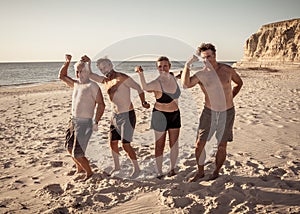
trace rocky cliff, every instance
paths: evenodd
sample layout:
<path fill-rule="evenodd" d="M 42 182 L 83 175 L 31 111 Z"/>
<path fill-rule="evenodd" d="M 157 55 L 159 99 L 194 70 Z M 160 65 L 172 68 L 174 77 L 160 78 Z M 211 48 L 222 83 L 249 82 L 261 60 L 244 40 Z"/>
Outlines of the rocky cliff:
<path fill-rule="evenodd" d="M 263 25 L 258 31 L 258 32 L 252 35 L 248 38 L 244 47 L 244 55 L 241 61 L 236 63 L 236 67 L 286 67 L 284 66 L 300 68 L 300 18 L 296 19 L 289 20 Z"/>

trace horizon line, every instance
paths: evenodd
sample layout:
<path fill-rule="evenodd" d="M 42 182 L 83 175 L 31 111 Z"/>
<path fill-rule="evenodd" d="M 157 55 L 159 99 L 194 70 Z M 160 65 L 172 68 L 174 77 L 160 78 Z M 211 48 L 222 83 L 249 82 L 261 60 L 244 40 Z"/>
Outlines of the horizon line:
<path fill-rule="evenodd" d="M 55 61 L 49 60 L 51 61 L 0 61 L 0 64 L 9 63 L 53 63 L 51 62 L 56 63 L 62 63 L 66 61 Z M 157 60 L 112 60 L 112 62 L 123 62 L 121 61 L 126 62 L 154 62 Z M 216 60 L 219 62 L 236 62 L 239 60 Z M 169 60 L 172 62 L 184 62 L 187 60 Z M 78 61 L 71 61 L 71 63 L 74 62 L 74 63 Z M 94 63 L 97 61 L 92 61 L 92 63 Z"/>

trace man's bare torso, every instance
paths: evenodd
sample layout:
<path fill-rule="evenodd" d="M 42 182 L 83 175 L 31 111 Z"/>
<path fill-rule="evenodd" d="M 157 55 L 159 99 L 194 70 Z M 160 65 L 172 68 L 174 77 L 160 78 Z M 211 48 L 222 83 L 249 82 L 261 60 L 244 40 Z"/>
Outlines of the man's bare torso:
<path fill-rule="evenodd" d="M 126 86 L 126 82 L 128 78 L 127 76 L 121 73 L 117 72 L 115 72 L 114 76 L 110 79 L 106 79 L 104 82 L 108 94 L 111 101 L 113 105 L 114 112 L 117 113 L 127 112 L 133 109 L 133 106 L 131 102 L 130 95 L 130 87 Z"/>
<path fill-rule="evenodd" d="M 219 64 L 219 68 L 215 71 L 206 69 L 199 71 L 196 75 L 200 81 L 200 86 L 205 95 L 205 106 L 210 109 L 216 111 L 224 111 L 232 107 L 233 107 L 233 101 L 231 81 L 231 77 L 232 77 L 230 69 L 233 69 L 228 66 L 223 64 Z"/>
<path fill-rule="evenodd" d="M 74 117 L 83 118 L 93 118 L 95 106 L 96 104 L 96 98 L 99 88 L 97 84 L 91 81 L 88 83 L 83 84 L 77 83 L 75 83 L 74 86 L 72 104 L 72 113 Z"/>

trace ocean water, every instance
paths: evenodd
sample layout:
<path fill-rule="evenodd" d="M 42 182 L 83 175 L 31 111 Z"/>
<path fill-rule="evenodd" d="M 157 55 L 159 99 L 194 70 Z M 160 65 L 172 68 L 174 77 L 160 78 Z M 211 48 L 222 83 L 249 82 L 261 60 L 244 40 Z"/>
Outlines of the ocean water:
<path fill-rule="evenodd" d="M 0 86 L 17 86 L 29 84 L 49 82 L 58 81 L 58 73 L 60 69 L 64 62 L 22 62 L 18 63 L 0 63 Z M 123 62 L 113 62 L 115 70 L 129 74 L 129 75 L 134 73 L 134 67 L 140 65 L 143 67 L 145 72 L 156 72 L 155 61 L 125 61 Z M 183 69 L 185 61 L 172 61 L 171 71 L 177 72 Z M 70 64 L 68 72 L 69 76 L 74 77 L 74 70 L 73 66 L 75 62 Z M 100 74 L 94 62 L 93 61 L 92 67 L 93 72 Z M 234 62 L 223 62 L 230 65 Z M 198 66 L 201 66 L 200 62 Z"/>

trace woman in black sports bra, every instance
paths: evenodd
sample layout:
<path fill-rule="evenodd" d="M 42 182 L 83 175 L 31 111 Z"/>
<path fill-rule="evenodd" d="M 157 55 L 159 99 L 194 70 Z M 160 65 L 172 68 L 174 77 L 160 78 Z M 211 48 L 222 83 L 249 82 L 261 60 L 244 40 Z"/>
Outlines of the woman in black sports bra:
<path fill-rule="evenodd" d="M 170 156 L 171 161 L 170 167 L 170 171 L 168 172 L 168 176 L 172 176 L 176 175 L 175 171 L 176 163 L 178 156 L 179 149 L 178 148 L 178 140 L 181 126 L 180 113 L 178 106 L 178 99 L 180 96 L 181 92 L 176 79 L 173 74 L 169 72 L 171 64 L 168 58 L 163 56 L 157 60 L 156 65 L 160 75 L 154 80 L 148 83 L 147 84 L 144 76 L 142 66 L 136 66 L 135 71 L 139 73 L 142 89 L 148 92 L 153 92 L 156 100 L 152 114 L 151 124 L 151 128 L 154 129 L 155 137 L 155 152 L 156 162 L 158 174 L 157 178 L 161 179 L 165 176 L 162 171 L 163 152 L 165 145 L 167 132 L 169 136 Z"/>

